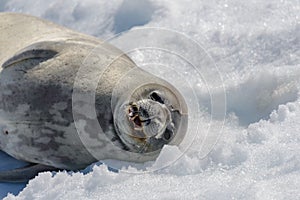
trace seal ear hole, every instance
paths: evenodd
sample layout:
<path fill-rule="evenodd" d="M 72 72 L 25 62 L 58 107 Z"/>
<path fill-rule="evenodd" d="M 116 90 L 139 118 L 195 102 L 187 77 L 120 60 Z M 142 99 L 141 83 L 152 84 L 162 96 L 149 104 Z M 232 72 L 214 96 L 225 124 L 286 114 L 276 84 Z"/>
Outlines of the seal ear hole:
<path fill-rule="evenodd" d="M 150 95 L 150 99 L 151 99 L 158 102 L 162 104 L 164 104 L 164 102 L 162 98 L 160 96 L 156 91 L 153 91 Z"/>

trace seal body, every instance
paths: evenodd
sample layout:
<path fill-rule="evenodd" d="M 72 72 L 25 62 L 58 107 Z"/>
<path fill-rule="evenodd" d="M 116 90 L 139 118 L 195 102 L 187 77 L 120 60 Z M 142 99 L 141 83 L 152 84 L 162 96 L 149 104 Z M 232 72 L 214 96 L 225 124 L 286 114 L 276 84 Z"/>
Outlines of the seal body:
<path fill-rule="evenodd" d="M 96 38 L 84 35 L 35 17 L 20 14 L 8 13 L 1 13 L 0 18 L 0 64 L 1 68 L 0 77 L 0 149 L 17 159 L 33 163 L 37 163 L 61 169 L 75 170 L 83 168 L 96 161 L 103 159 L 116 159 L 137 162 L 152 160 L 157 156 L 163 144 L 171 142 L 162 142 L 164 132 L 180 129 L 180 137 L 171 137 L 175 145 L 183 138 L 186 130 L 187 117 L 180 117 L 188 112 L 183 99 L 177 91 L 168 83 L 138 68 L 129 58 L 116 48 Z M 172 100 L 162 100 L 158 91 L 161 87 L 165 91 L 170 89 L 174 92 L 162 92 L 167 96 L 172 94 L 174 98 L 179 97 L 180 109 L 170 108 Z M 146 90 L 153 96 L 147 100 L 137 99 L 142 96 L 147 96 Z M 138 143 L 147 144 L 147 150 L 141 149 Z M 92 93 L 91 100 L 84 99 Z M 148 109 L 146 115 L 141 112 Z M 171 117 L 178 121 L 173 123 Z M 169 132 L 166 137 L 171 139 Z M 96 84 L 93 90 L 91 84 Z M 130 76 L 129 81 L 125 75 Z M 149 110 L 154 110 L 152 115 Z M 88 77 L 94 75 L 94 79 Z M 136 132 L 131 134 L 130 130 Z"/>

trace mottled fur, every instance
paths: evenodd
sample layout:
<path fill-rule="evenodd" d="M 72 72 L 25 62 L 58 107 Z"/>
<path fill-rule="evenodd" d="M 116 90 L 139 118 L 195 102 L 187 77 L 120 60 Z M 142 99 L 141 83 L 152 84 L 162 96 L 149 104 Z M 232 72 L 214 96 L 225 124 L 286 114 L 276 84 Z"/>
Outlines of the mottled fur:
<path fill-rule="evenodd" d="M 96 38 L 84 35 L 35 17 L 25 15 L 9 13 L 0 13 L 0 66 L 2 66 L 0 76 L 0 149 L 18 159 L 28 162 L 51 166 L 56 168 L 73 170 L 83 168 L 99 159 L 117 159 L 138 162 L 142 162 L 153 159 L 158 155 L 159 151 L 142 154 L 130 151 L 130 146 L 124 144 L 115 130 L 113 113 L 116 106 L 122 104 L 122 94 L 118 94 L 116 102 L 111 103 L 113 91 L 123 76 L 133 68 L 138 81 L 131 81 L 140 85 L 144 82 L 155 83 L 150 90 L 159 89 L 159 84 L 174 90 L 171 85 L 160 79 L 137 68 L 131 60 L 118 49 Z M 79 68 L 87 61 L 88 66 L 83 73 L 89 75 L 94 75 L 98 82 L 95 92 L 95 104 L 84 100 L 74 102 L 72 99 L 74 90 L 84 93 L 91 90 L 89 83 L 84 81 L 80 84 L 74 85 Z M 91 113 L 75 111 L 87 106 L 95 109 L 96 113 L 95 120 L 98 120 L 102 130 L 99 132 L 95 132 L 94 122 L 91 118 Z M 180 139 L 176 139 L 177 143 L 183 138 L 186 128 L 182 128 Z M 94 57 L 89 55 L 96 47 L 100 47 Z M 130 92 L 130 88 L 124 88 L 119 91 L 126 93 Z M 186 122 L 186 116 L 180 123 L 177 128 Z M 86 135 L 84 142 L 80 137 L 81 133 Z M 76 119 L 80 126 L 79 131 L 75 124 Z M 182 102 L 183 109 L 186 113 L 186 104 Z M 74 118 L 74 114 L 79 116 L 80 120 Z M 87 56 L 90 56 L 89 61 L 85 60 Z M 183 99 L 175 90 L 176 95 Z M 99 74 L 93 72 L 98 70 Z"/>

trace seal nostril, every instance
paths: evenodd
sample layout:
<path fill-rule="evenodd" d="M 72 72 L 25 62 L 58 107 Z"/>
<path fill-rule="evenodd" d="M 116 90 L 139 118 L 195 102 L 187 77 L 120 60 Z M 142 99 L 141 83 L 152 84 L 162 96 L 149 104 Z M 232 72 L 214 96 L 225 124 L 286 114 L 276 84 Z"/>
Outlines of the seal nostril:
<path fill-rule="evenodd" d="M 138 110 L 137 106 L 133 105 L 135 106 L 132 106 L 132 110 L 135 112 L 138 112 Z"/>
<path fill-rule="evenodd" d="M 132 105 L 128 110 L 128 114 L 130 117 L 134 117 L 138 112 L 138 108 L 134 105 Z"/>

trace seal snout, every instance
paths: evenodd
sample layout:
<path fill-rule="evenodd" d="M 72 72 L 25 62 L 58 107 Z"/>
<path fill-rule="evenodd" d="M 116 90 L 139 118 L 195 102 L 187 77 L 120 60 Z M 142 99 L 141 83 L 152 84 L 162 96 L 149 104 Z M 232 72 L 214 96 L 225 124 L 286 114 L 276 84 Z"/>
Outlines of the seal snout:
<path fill-rule="evenodd" d="M 165 105 L 159 102 L 148 99 L 147 100 L 143 99 L 135 103 L 129 103 L 127 111 L 127 116 L 129 120 L 132 124 L 134 130 L 139 132 L 139 136 L 141 132 L 142 132 L 145 138 L 149 138 L 155 136 L 156 138 L 160 138 L 162 134 L 166 129 L 166 127 L 170 124 L 171 120 L 171 116 L 170 112 Z"/>
<path fill-rule="evenodd" d="M 151 118 L 150 120 L 149 115 L 147 111 L 148 110 L 143 109 L 142 107 L 138 107 L 137 104 L 131 103 L 129 106 L 128 110 L 128 114 L 129 120 L 133 122 L 135 131 L 136 130 L 142 130 L 144 125 L 145 127 L 151 123 Z"/>

